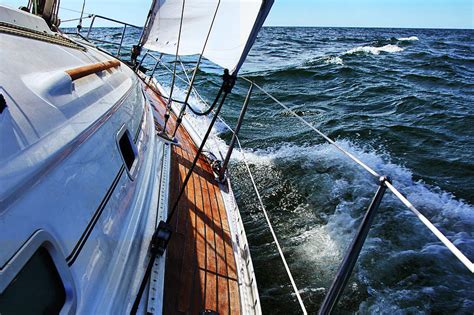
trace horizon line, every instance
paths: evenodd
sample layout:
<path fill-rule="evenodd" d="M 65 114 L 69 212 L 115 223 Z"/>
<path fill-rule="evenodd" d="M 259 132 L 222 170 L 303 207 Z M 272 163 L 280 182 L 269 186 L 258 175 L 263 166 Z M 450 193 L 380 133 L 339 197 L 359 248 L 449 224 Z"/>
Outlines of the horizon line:
<path fill-rule="evenodd" d="M 263 28 L 269 27 L 292 28 L 357 28 L 364 29 L 362 28 L 369 29 L 393 29 L 422 30 L 461 30 L 474 31 L 474 27 L 472 28 L 443 27 L 405 27 L 383 26 L 329 26 L 307 25 L 262 25 Z M 101 25 L 97 26 L 94 26 L 94 28 L 106 27 L 107 28 L 120 28 L 120 26 L 114 26 Z M 74 28 L 77 26 L 70 25 L 72 26 L 64 25 L 63 28 Z M 136 26 L 142 28 L 145 26 Z M 88 28 L 88 26 L 85 27 Z M 65 22 L 68 23 L 70 22 Z"/>
<path fill-rule="evenodd" d="M 469 30 L 474 31 L 474 26 L 471 28 L 446 27 L 426 27 L 394 26 L 328 26 L 308 25 L 263 25 L 263 27 L 288 27 L 311 28 L 362 28 L 385 29 L 411 29 L 430 30 L 428 29 L 437 30 Z"/>

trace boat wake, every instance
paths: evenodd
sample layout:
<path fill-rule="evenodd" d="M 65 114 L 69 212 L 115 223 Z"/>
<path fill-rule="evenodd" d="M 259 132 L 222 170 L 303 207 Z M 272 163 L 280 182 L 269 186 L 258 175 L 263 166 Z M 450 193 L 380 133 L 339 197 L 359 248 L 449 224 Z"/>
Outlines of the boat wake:
<path fill-rule="evenodd" d="M 329 144 L 308 145 L 285 144 L 264 149 L 244 149 L 246 160 L 251 166 L 269 212 L 285 251 L 291 253 L 290 267 L 300 276 L 304 295 L 314 300 L 316 306 L 321 302 L 343 256 L 377 187 L 376 181 Z M 423 313 L 435 309 L 450 309 L 454 312 L 471 313 L 474 308 L 474 300 L 471 289 L 474 285 L 473 277 L 439 241 L 391 193 L 387 191 L 348 287 L 350 297 L 362 302 L 358 305 L 360 313 Z M 338 140 L 338 144 L 354 154 L 381 174 L 389 175 L 394 181 L 394 185 L 425 215 L 441 229 L 444 234 L 470 258 L 474 258 L 474 238 L 467 231 L 474 231 L 474 206 L 439 188 L 415 179 L 411 170 L 392 161 L 389 153 L 362 146 L 348 140 Z M 254 194 L 249 185 L 241 154 L 235 149 L 231 163 L 234 185 L 239 186 L 239 203 L 246 216 L 255 222 L 255 230 L 249 227 L 249 241 L 257 246 L 265 237 L 266 230 L 264 220 L 255 204 Z M 228 148 L 221 136 L 226 130 L 225 125 L 218 122 L 212 130 L 209 142 L 213 155 L 218 156 Z M 188 113 L 187 118 L 199 134 L 204 135 L 208 123 L 203 123 L 203 118 Z M 267 251 L 253 257 L 257 261 L 274 256 L 271 240 L 263 246 Z M 193 95 L 190 102 L 196 109 L 204 110 L 205 104 Z M 175 96 L 179 99 L 184 96 L 184 89 L 176 89 Z M 446 304 L 446 296 L 450 296 L 450 302 Z"/>
<path fill-rule="evenodd" d="M 273 196 L 284 199 L 289 197 L 279 194 L 283 191 L 290 196 L 292 192 L 267 183 L 270 187 L 260 187 L 266 194 L 265 198 L 270 202 L 268 209 L 275 217 L 283 215 L 281 211 L 287 211 L 286 219 L 277 221 L 278 228 L 288 239 L 284 240 L 287 250 L 293 251 L 293 267 L 308 277 L 306 287 L 317 288 L 328 287 L 345 252 L 376 189 L 376 182 L 368 174 L 361 170 L 330 144 L 311 145 L 300 145 L 287 144 L 274 148 L 245 151 L 246 159 L 258 173 L 276 175 L 273 181 L 286 183 L 285 175 L 290 171 L 301 174 L 295 191 L 306 191 L 307 196 L 301 199 L 299 204 L 284 202 L 272 205 Z M 464 304 L 453 311 L 468 311 L 473 309 L 474 301 L 471 289 L 474 285 L 474 280 L 469 273 L 456 259 L 424 226 L 421 222 L 392 195 L 387 191 L 356 268 L 356 280 L 348 285 L 353 294 L 367 294 L 359 309 L 363 313 L 422 312 L 437 308 L 436 303 L 443 303 L 441 297 L 451 290 L 454 299 L 462 300 Z M 392 177 L 395 185 L 471 259 L 474 255 L 474 240 L 466 231 L 474 231 L 474 206 L 455 198 L 452 194 L 413 178 L 413 174 L 410 170 L 391 161 L 389 154 L 369 148 L 362 148 L 348 140 L 342 140 L 337 143 L 353 153 L 373 168 Z M 324 296 L 325 290 L 316 290 L 313 294 Z M 420 309 L 419 301 L 427 301 L 424 309 Z M 234 161 L 239 162 L 243 158 L 236 153 Z M 426 277 L 434 272 L 438 277 Z"/>

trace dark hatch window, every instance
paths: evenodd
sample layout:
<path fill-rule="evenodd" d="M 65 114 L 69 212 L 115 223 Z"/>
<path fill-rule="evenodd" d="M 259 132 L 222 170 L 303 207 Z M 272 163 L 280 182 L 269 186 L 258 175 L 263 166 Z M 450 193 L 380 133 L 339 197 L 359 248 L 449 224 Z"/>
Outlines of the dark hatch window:
<path fill-rule="evenodd" d="M 58 314 L 65 303 L 66 297 L 64 286 L 53 261 L 47 250 L 41 247 L 31 258 L 5 290 L 0 296 L 0 315 L 15 314 Z"/>
<path fill-rule="evenodd" d="M 136 147 L 131 138 L 128 130 L 125 130 L 125 131 L 122 135 L 119 140 L 119 147 L 124 161 L 129 171 L 130 171 L 136 158 L 136 154 L 137 150 Z"/>

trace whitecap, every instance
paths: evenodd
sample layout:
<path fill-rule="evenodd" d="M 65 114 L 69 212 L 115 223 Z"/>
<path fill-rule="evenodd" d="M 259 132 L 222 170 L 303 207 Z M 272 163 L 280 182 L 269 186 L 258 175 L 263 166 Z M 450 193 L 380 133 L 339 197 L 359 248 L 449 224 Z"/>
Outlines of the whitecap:
<path fill-rule="evenodd" d="M 345 54 L 349 54 L 364 53 L 369 54 L 378 55 L 382 52 L 389 53 L 394 53 L 403 51 L 404 49 L 395 45 L 390 44 L 380 47 L 366 46 L 362 46 L 354 48 L 346 52 Z"/>
<path fill-rule="evenodd" d="M 260 169 L 290 164 L 299 164 L 307 173 L 311 173 L 319 165 L 321 170 L 330 169 L 329 178 L 332 183 L 325 192 L 330 199 L 337 202 L 333 213 L 328 213 L 326 225 L 318 223 L 295 237 L 295 264 L 303 267 L 308 266 L 318 271 L 311 280 L 318 287 L 323 283 L 329 284 L 344 253 L 359 225 L 361 216 L 373 196 L 376 185 L 371 177 L 361 171 L 346 157 L 330 144 L 306 145 L 284 144 L 266 149 L 245 149 L 246 160 Z M 387 261 L 401 265 L 412 259 L 423 259 L 447 262 L 446 275 L 439 275 L 440 279 L 424 285 L 417 278 L 416 272 L 424 273 L 430 271 L 431 266 L 414 266 L 413 273 L 401 278 L 391 287 L 379 287 L 384 274 L 391 272 L 382 270 L 387 265 L 369 266 L 367 270 L 363 264 L 356 272 L 356 278 L 366 286 L 371 296 L 359 306 L 360 313 L 402 314 L 413 307 L 406 308 L 400 301 L 419 299 L 443 290 L 443 283 L 449 278 L 462 297 L 466 297 L 466 303 L 472 303 L 469 294 L 469 285 L 471 281 L 456 270 L 449 272 L 449 261 L 456 263 L 447 249 L 433 235 L 431 243 L 422 243 L 427 240 L 421 235 L 431 235 L 421 222 L 387 191 L 381 210 L 389 206 L 394 218 L 398 218 L 389 226 L 380 220 L 385 216 L 377 216 L 379 221 L 374 223 L 374 230 L 397 229 L 393 224 L 403 224 L 407 227 L 400 230 L 412 244 L 405 249 L 391 244 L 391 239 L 372 234 L 368 237 L 363 251 L 375 259 L 379 257 L 386 257 Z M 338 140 L 337 144 L 355 155 L 380 173 L 390 175 L 395 186 L 400 189 L 417 208 L 444 231 L 457 246 L 471 249 L 474 244 L 470 232 L 474 227 L 474 206 L 462 200 L 456 199 L 453 194 L 415 179 L 410 169 L 392 162 L 388 153 L 361 147 L 348 140 Z M 403 281 L 412 281 L 418 287 L 406 289 Z M 429 310 L 429 305 L 417 310 L 421 312 Z M 456 222 L 464 222 L 463 227 L 457 226 Z M 352 198 L 341 197 L 352 193 Z M 241 158 L 240 154 L 234 154 L 237 159 Z M 333 172 L 340 173 L 332 176 Z"/>
<path fill-rule="evenodd" d="M 358 217 L 353 217 L 352 210 L 363 208 L 373 193 L 375 186 L 372 178 L 359 170 L 349 159 L 330 144 L 306 145 L 285 144 L 278 147 L 263 149 L 245 149 L 245 160 L 251 164 L 262 167 L 280 165 L 290 163 L 299 163 L 301 167 L 309 172 L 317 166 L 332 167 L 333 171 L 346 173 L 348 177 L 338 179 L 336 174 L 329 193 L 334 196 L 343 195 L 348 192 L 355 192 L 358 197 L 352 200 L 340 200 L 333 215 L 328 221 L 326 227 L 331 233 L 331 238 L 342 246 L 346 246 L 357 228 Z M 439 224 L 451 232 L 445 231 L 453 238 L 453 242 L 469 240 L 468 234 L 457 231 L 456 222 L 463 222 L 468 226 L 474 226 L 474 206 L 462 200 L 456 199 L 452 193 L 445 191 L 438 187 L 428 185 L 421 181 L 414 179 L 412 171 L 403 166 L 391 162 L 389 153 L 379 152 L 372 149 L 362 148 L 347 140 L 337 140 L 339 145 L 353 154 L 381 174 L 389 175 L 393 180 L 394 185 L 422 212 L 430 218 L 435 224 Z M 417 234 L 417 228 L 426 229 L 410 211 L 404 208 L 393 196 L 386 201 L 399 210 L 402 216 L 408 216 L 413 224 L 413 235 Z M 234 154 L 234 159 L 238 161 L 242 159 L 242 154 Z"/>
<path fill-rule="evenodd" d="M 409 36 L 411 37 L 407 37 L 397 38 L 398 41 L 418 41 L 419 39 L 418 37 L 414 36 Z"/>
<path fill-rule="evenodd" d="M 330 56 L 321 56 L 313 57 L 308 60 L 304 61 L 301 66 L 304 67 L 311 67 L 322 63 L 327 64 L 339 65 L 343 65 L 344 63 L 342 58 L 338 56 L 334 56 L 328 55 Z"/>
<path fill-rule="evenodd" d="M 343 58 L 341 58 L 337 56 L 332 56 L 334 57 L 329 57 L 324 61 L 327 65 L 328 64 L 343 65 L 344 63 L 342 59 Z"/>

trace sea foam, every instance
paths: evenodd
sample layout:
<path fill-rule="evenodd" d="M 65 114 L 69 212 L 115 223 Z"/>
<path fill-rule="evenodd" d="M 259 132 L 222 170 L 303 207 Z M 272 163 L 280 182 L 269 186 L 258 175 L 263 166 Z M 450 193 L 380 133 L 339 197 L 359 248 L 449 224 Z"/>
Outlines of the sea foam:
<path fill-rule="evenodd" d="M 403 51 L 404 49 L 395 45 L 390 44 L 381 47 L 367 46 L 362 46 L 354 48 L 346 52 L 345 54 L 352 55 L 350 54 L 363 53 L 377 55 L 378 55 L 382 52 L 389 53 L 394 53 Z"/>
<path fill-rule="evenodd" d="M 418 41 L 419 39 L 418 37 L 414 36 L 409 36 L 411 37 L 407 37 L 397 38 L 398 41 Z"/>
<path fill-rule="evenodd" d="M 351 161 L 330 144 L 308 145 L 300 145 L 286 144 L 275 148 L 259 149 L 245 149 L 245 160 L 259 168 L 270 168 L 290 164 L 299 164 L 302 169 L 312 174 L 317 167 L 331 170 L 327 175 L 331 177 L 332 184 L 327 189 L 328 198 L 339 200 L 334 212 L 329 218 L 325 226 L 316 227 L 310 234 L 313 241 L 303 242 L 300 253 L 310 253 L 301 258 L 318 265 L 320 257 L 314 255 L 314 238 L 326 239 L 325 243 L 337 248 L 334 257 L 324 254 L 324 260 L 337 258 L 349 243 L 358 226 L 360 218 L 355 209 L 365 209 L 376 188 L 372 177 L 362 171 Z M 466 226 L 474 228 L 474 206 L 462 200 L 456 199 L 453 194 L 415 179 L 411 170 L 390 161 L 389 153 L 381 153 L 371 149 L 362 148 L 348 140 L 337 140 L 338 144 L 359 158 L 381 174 L 386 174 L 391 177 L 395 186 L 424 214 L 444 231 L 454 243 L 469 243 L 467 247 L 474 245 L 474 241 L 468 234 L 463 232 Z M 389 224 L 399 223 L 408 224 L 404 237 L 411 239 L 414 247 L 424 248 L 423 252 L 416 254 L 421 256 L 425 255 L 437 257 L 441 260 L 451 258 L 449 252 L 438 253 L 436 248 L 420 242 L 417 236 L 421 232 L 431 235 L 427 228 L 406 208 L 391 194 L 387 193 L 384 203 L 385 208 L 388 204 L 395 209 L 393 214 L 397 219 Z M 390 249 L 383 244 L 378 244 L 376 239 L 368 240 L 367 246 L 372 246 L 374 251 L 381 252 L 387 250 L 394 256 L 398 255 L 397 248 Z M 381 230 L 388 228 L 387 223 L 379 222 Z M 355 195 L 353 199 L 338 198 L 349 194 Z M 234 160 L 242 160 L 242 155 L 238 153 L 234 155 Z M 443 246 L 432 237 L 433 244 Z M 459 226 L 458 222 L 463 222 L 465 226 Z M 317 251 L 324 252 L 317 245 Z"/>
<path fill-rule="evenodd" d="M 324 62 L 324 63 L 329 64 L 342 65 L 344 64 L 343 59 L 337 56 L 333 56 L 331 57 L 327 57 Z"/>

